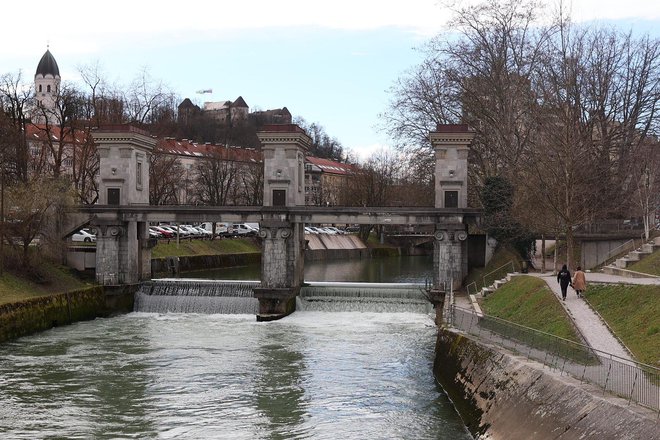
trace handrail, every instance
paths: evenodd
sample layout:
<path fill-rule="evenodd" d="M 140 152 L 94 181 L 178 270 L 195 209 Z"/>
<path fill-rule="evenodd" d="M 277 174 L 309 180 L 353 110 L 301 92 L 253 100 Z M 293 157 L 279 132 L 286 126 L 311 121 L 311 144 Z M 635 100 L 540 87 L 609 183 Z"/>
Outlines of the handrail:
<path fill-rule="evenodd" d="M 486 278 L 496 272 L 500 271 L 500 270 L 508 265 L 511 265 L 511 272 L 515 272 L 515 268 L 513 260 L 510 260 L 510 261 L 483 276 L 483 287 L 487 286 L 489 284 L 486 282 Z"/>
<path fill-rule="evenodd" d="M 453 306 L 448 314 L 450 325 L 456 329 L 511 350 L 536 360 L 564 374 L 569 374 L 581 381 L 589 382 L 599 387 L 604 391 L 620 396 L 657 411 L 660 418 L 660 403 L 659 399 L 660 369 L 656 367 L 595 349 L 587 345 L 553 335 L 496 317 L 488 315 L 480 315 L 471 310 Z M 611 378 L 616 374 L 616 381 Z"/>
<path fill-rule="evenodd" d="M 474 294 L 476 295 L 478 292 L 477 285 L 476 281 L 475 281 L 467 285 L 466 286 L 466 290 L 468 295 L 470 295 L 470 287 L 473 286 L 474 286 Z"/>
<path fill-rule="evenodd" d="M 611 259 L 613 255 L 617 255 L 622 252 L 619 250 L 621 249 L 631 243 L 632 243 L 631 249 L 635 249 L 635 239 L 631 239 L 613 249 L 608 252 L 604 260 L 603 259 L 603 264 L 608 264 L 609 260 Z"/>

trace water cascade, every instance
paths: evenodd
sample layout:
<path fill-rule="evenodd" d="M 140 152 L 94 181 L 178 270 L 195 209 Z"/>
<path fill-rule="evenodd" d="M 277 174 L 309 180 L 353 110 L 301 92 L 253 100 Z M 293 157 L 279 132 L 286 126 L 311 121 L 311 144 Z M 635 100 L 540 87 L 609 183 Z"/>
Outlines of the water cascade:
<path fill-rule="evenodd" d="M 135 296 L 134 310 L 140 312 L 163 313 L 194 313 L 217 314 L 257 314 L 259 306 L 258 300 L 253 297 L 253 288 L 259 285 L 259 281 L 226 281 L 191 279 L 159 279 L 143 283 Z"/>
<path fill-rule="evenodd" d="M 411 283 L 360 283 L 312 282 L 302 288 L 297 305 L 298 310 L 335 312 L 342 311 L 376 312 L 383 313 L 409 312 L 414 313 L 431 313 L 432 306 L 425 294 L 425 284 Z"/>

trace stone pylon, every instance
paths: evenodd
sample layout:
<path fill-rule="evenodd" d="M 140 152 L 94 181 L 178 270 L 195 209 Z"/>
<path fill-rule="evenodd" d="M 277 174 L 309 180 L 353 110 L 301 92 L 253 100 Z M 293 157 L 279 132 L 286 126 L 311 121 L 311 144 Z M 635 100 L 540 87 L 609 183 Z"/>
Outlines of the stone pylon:
<path fill-rule="evenodd" d="M 474 134 L 467 125 L 450 124 L 438 126 L 436 131 L 430 133 L 430 139 L 434 149 L 436 162 L 435 171 L 435 208 L 442 209 L 454 215 L 446 216 L 444 222 L 436 225 L 434 236 L 434 277 L 433 281 L 434 289 L 444 291 L 460 287 L 464 278 L 467 274 L 467 229 L 460 211 L 467 208 L 468 180 L 468 153 Z"/>
<path fill-rule="evenodd" d="M 264 206 L 260 228 L 260 236 L 262 240 L 262 261 L 261 286 L 254 289 L 255 296 L 259 301 L 260 307 L 257 319 L 261 321 L 279 319 L 295 311 L 295 299 L 304 280 L 304 250 L 305 246 L 303 224 L 291 222 L 287 208 L 305 205 L 304 176 L 304 162 L 305 154 L 311 143 L 309 136 L 299 126 L 292 124 L 282 125 L 267 125 L 258 135 L 261 142 L 264 159 Z"/>
<path fill-rule="evenodd" d="M 157 141 L 143 131 L 129 125 L 104 126 L 92 133 L 99 155 L 99 204 L 112 206 L 143 205 L 149 205 L 149 157 Z M 104 217 L 100 213 L 92 219 L 90 225 L 96 232 L 97 237 L 96 256 L 96 274 L 97 282 L 103 285 L 132 284 L 151 277 L 151 250 L 152 244 L 149 238 L 148 223 L 129 215 L 120 216 L 119 220 Z"/>

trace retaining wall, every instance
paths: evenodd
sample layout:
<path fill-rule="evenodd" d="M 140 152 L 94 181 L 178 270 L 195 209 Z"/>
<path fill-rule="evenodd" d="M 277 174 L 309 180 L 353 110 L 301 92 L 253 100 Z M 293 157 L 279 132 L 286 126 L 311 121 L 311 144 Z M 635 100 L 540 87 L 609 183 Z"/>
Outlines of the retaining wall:
<path fill-rule="evenodd" d="M 179 271 L 191 271 L 227 267 L 242 266 L 253 263 L 257 263 L 261 261 L 261 252 L 254 252 L 250 253 L 213 255 L 203 255 L 179 257 Z M 168 272 L 168 267 L 167 258 L 151 259 L 152 273 L 161 273 Z"/>
<path fill-rule="evenodd" d="M 506 354 L 450 330 L 439 329 L 434 370 L 436 378 L 448 394 L 470 430 L 477 439 L 618 439 L 660 439 L 656 414 L 649 410 L 630 404 L 625 399 L 603 396 L 602 392 L 571 378 L 551 371 L 541 365 L 513 355 Z"/>
<path fill-rule="evenodd" d="M 106 288 L 98 286 L 80 290 L 34 298 L 14 303 L 0 305 L 0 343 L 6 341 L 52 328 L 57 326 L 70 324 L 74 322 L 88 320 L 120 313 L 132 311 L 134 293 L 136 289 L 136 285 L 121 286 Z"/>

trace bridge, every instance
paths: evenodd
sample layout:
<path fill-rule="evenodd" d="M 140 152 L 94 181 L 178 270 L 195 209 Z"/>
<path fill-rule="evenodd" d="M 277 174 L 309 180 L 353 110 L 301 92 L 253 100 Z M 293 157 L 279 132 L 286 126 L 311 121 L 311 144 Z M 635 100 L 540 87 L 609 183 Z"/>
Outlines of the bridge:
<path fill-rule="evenodd" d="M 253 291 L 260 304 L 258 320 L 278 319 L 295 311 L 295 299 L 303 283 L 304 247 L 304 225 L 330 223 L 393 225 L 432 225 L 434 270 L 433 288 L 441 302 L 447 287 L 458 288 L 467 273 L 467 243 L 468 225 L 479 222 L 480 210 L 467 208 L 467 159 L 469 146 L 474 135 L 466 125 L 442 125 L 429 136 L 435 152 L 435 203 L 433 207 L 412 208 L 390 207 L 321 207 L 305 206 L 304 189 L 304 154 L 312 143 L 309 137 L 297 124 L 268 125 L 259 133 L 264 157 L 264 206 L 149 206 L 149 158 L 156 141 L 147 133 L 132 126 L 105 126 L 92 133 L 100 156 L 99 205 L 80 206 L 69 218 L 69 231 L 88 223 L 97 233 L 96 264 L 96 281 L 104 285 L 134 284 L 151 278 L 151 246 L 148 231 L 148 224 L 158 222 L 186 223 L 207 221 L 242 222 L 259 222 L 262 241 L 262 256 L 261 285 Z"/>

